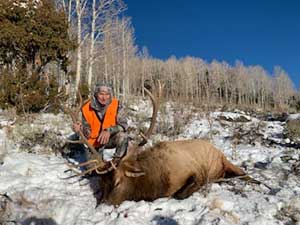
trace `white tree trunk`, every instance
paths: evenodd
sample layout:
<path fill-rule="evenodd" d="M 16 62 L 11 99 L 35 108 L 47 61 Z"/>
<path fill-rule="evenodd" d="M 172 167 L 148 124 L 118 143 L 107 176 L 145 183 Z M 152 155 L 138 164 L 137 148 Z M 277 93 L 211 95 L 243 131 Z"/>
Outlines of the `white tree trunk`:
<path fill-rule="evenodd" d="M 77 93 L 78 87 L 79 89 L 80 78 L 81 60 L 81 44 L 80 46 L 81 40 L 81 14 L 80 9 L 81 5 L 80 0 L 76 0 L 76 4 L 77 20 L 77 43 L 78 47 L 77 51 L 76 68 L 76 73 L 75 88 Z"/>
<path fill-rule="evenodd" d="M 105 53 L 104 58 L 104 78 L 106 82 L 108 79 L 108 67 L 107 56 Z"/>
<path fill-rule="evenodd" d="M 76 4 L 77 20 L 77 46 L 78 44 L 77 52 L 76 71 L 75 90 L 75 95 L 79 89 L 79 87 L 81 79 L 81 74 L 82 56 L 82 41 L 83 43 L 82 36 L 82 16 L 87 4 L 87 0 L 76 0 Z"/>
<path fill-rule="evenodd" d="M 94 57 L 95 36 L 96 26 L 96 0 L 93 0 L 92 9 L 92 17 L 91 32 L 90 45 L 88 61 L 88 86 L 89 90 L 92 90 L 93 69 Z"/>
<path fill-rule="evenodd" d="M 122 61 L 123 83 L 123 94 L 124 98 L 126 97 L 127 87 L 126 88 L 127 81 L 126 83 L 127 77 L 127 67 L 126 63 L 127 59 L 126 46 L 125 32 L 126 27 L 125 20 L 122 20 L 121 28 L 122 32 L 122 51 L 123 55 L 122 57 Z"/>
<path fill-rule="evenodd" d="M 77 42 L 78 46 L 77 53 L 76 73 L 76 77 L 75 86 L 76 92 L 78 91 L 81 78 L 81 65 L 82 61 L 81 48 L 81 16 L 79 13 L 78 17 L 77 26 Z M 80 0 L 76 0 L 78 1 Z"/>

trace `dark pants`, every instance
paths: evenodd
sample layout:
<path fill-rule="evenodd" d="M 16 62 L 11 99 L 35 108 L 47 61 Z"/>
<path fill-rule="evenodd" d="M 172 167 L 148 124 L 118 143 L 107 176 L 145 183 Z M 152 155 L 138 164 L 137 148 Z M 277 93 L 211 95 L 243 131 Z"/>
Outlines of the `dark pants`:
<path fill-rule="evenodd" d="M 128 146 L 129 138 L 127 133 L 121 131 L 117 133 L 110 137 L 109 142 L 104 146 L 97 149 L 98 150 L 99 150 L 103 158 L 103 150 L 106 149 L 116 148 L 116 150 L 113 157 L 120 158 L 124 157 L 126 155 Z"/>
<path fill-rule="evenodd" d="M 113 157 L 120 158 L 124 157 L 126 155 L 128 146 L 129 138 L 127 133 L 121 131 L 111 136 L 108 143 L 105 146 L 96 148 L 96 149 L 102 157 L 103 159 L 103 150 L 105 149 L 109 149 L 116 148 L 116 150 Z M 82 144 L 75 144 L 77 145 L 77 149 L 80 149 L 84 151 L 86 160 L 92 159 L 93 158 L 91 152 Z M 78 134 L 75 133 L 70 136 L 69 135 L 69 140 L 76 141 L 74 140 L 79 140 L 79 138 Z"/>

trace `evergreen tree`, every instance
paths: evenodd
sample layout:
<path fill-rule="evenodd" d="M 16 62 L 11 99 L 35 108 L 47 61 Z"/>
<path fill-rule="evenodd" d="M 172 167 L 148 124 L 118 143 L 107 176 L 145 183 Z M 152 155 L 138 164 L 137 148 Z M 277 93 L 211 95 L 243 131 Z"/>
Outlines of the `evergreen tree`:
<path fill-rule="evenodd" d="M 0 63 L 7 68 L 13 69 L 14 66 L 19 65 L 23 68 L 29 69 L 33 72 L 40 73 L 47 64 L 52 61 L 58 61 L 65 72 L 68 61 L 67 56 L 68 52 L 75 47 L 74 41 L 69 38 L 68 33 L 68 24 L 64 12 L 56 9 L 53 0 L 42 0 L 38 1 L 30 0 L 9 0 L 9 1 L 0 1 Z"/>
<path fill-rule="evenodd" d="M 17 111 L 22 113 L 29 112 L 38 112 L 42 110 L 55 111 L 59 107 L 57 99 L 63 97 L 63 87 L 59 87 L 55 77 L 43 68 L 51 62 L 56 62 L 63 71 L 67 72 L 68 54 L 71 50 L 75 48 L 75 41 L 71 40 L 68 34 L 68 24 L 64 12 L 57 9 L 53 0 L 1 0 L 0 3 L 0 97 L 0 107 L 3 108 L 15 107 Z"/>

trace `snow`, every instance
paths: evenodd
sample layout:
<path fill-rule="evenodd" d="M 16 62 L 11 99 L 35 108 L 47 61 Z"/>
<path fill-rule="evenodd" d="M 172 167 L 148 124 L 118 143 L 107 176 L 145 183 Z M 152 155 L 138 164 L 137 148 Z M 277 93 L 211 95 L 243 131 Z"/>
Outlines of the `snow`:
<path fill-rule="evenodd" d="M 300 113 L 296 113 L 298 114 L 292 114 L 288 116 L 288 120 L 293 120 L 300 119 Z"/>
<path fill-rule="evenodd" d="M 26 1 L 27 0 L 23 1 L 15 1 L 13 2 L 13 6 L 19 7 L 22 8 L 28 8 L 28 2 L 30 1 Z M 29 3 L 31 4 L 36 8 L 40 2 L 39 0 L 35 0 Z"/>
<path fill-rule="evenodd" d="M 95 208 L 96 202 L 94 191 L 98 181 L 96 177 L 90 179 L 77 177 L 65 179 L 74 173 L 64 171 L 68 170 L 65 159 L 59 154 L 35 151 L 31 153 L 20 149 L 20 145 L 8 138 L 8 126 L 0 126 L 0 195 L 0 207 L 5 201 L 6 213 L 0 213 L 0 222 L 6 220 L 14 220 L 21 224 L 98 225 L 148 225 L 185 225 L 208 224 L 247 224 L 251 225 L 272 224 L 300 224 L 300 176 L 292 170 L 299 161 L 299 150 L 278 145 L 266 146 L 257 139 L 254 146 L 247 143 L 237 144 L 234 148 L 233 141 L 229 137 L 233 135 L 236 127 L 228 121 L 228 126 L 222 126 L 218 119 L 220 115 L 230 118 L 235 118 L 241 115 L 246 116 L 249 121 L 243 123 L 246 128 L 256 125 L 260 121 L 237 111 L 233 113 L 218 112 L 202 117 L 196 112 L 180 134 L 172 139 L 203 138 L 212 137 L 211 141 L 224 152 L 230 161 L 242 167 L 253 177 L 263 184 L 248 183 L 240 180 L 234 179 L 229 182 L 209 184 L 186 199 L 178 200 L 171 198 L 161 198 L 152 202 L 138 201 L 140 202 L 125 201 L 118 207 L 102 204 Z M 41 114 L 35 120 L 30 127 L 34 128 L 43 125 L 42 131 L 54 130 L 66 138 L 71 133 L 69 120 L 63 115 Z M 283 130 L 284 122 L 269 121 L 260 131 L 264 138 L 273 138 L 280 142 L 288 142 L 280 137 Z M 0 124 L 8 125 L 13 129 L 17 129 L 15 124 L 0 115 Z M 141 106 L 133 106 L 137 113 L 141 111 L 147 114 L 147 103 Z M 134 118 L 130 118 L 131 126 L 135 126 L 136 122 Z M 153 137 L 167 139 L 160 134 Z M 166 110 L 172 110 L 172 106 L 166 106 Z M 44 148 L 37 144 L 35 149 Z M 175 119 L 170 117 L 169 124 Z M 174 111 L 169 113 L 174 115 Z M 9 196 L 10 200 L 4 196 Z"/>

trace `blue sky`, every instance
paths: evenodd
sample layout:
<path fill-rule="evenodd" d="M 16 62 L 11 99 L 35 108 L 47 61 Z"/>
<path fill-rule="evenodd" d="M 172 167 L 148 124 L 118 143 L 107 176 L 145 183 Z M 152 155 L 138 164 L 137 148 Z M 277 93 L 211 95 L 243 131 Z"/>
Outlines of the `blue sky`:
<path fill-rule="evenodd" d="M 279 65 L 287 72 L 297 88 L 300 86 L 300 0 L 209 0 L 211 1 L 195 0 L 124 0 L 128 8 L 126 15 L 131 17 L 133 26 L 135 30 L 136 43 L 140 48 L 144 46 L 148 48 L 150 55 L 155 58 L 166 59 L 173 55 L 178 58 L 186 56 L 192 56 L 201 58 L 209 62 L 214 59 L 221 61 L 225 61 L 232 65 L 238 60 L 242 61 L 246 65 L 261 65 L 272 74 L 274 66 Z"/>

